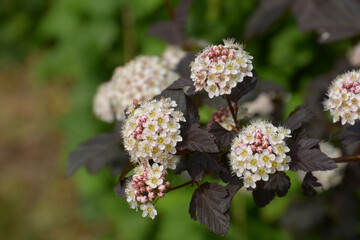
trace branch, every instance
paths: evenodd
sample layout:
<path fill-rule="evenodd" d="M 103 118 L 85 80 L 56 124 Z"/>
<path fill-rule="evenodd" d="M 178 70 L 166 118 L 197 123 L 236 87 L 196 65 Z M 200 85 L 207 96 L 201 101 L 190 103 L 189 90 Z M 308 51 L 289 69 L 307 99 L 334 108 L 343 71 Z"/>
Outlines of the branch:
<path fill-rule="evenodd" d="M 238 123 L 236 115 L 233 107 L 231 103 L 229 95 L 226 95 L 226 99 L 229 106 L 229 108 L 231 112 L 233 119 L 234 119 L 235 127 L 234 131 L 237 132 L 238 132 Z"/>
<path fill-rule="evenodd" d="M 355 155 L 351 156 L 348 156 L 336 158 L 332 159 L 337 163 L 353 162 L 355 162 L 360 161 L 360 155 Z"/>
<path fill-rule="evenodd" d="M 174 11 L 172 7 L 170 2 L 168 1 L 170 0 L 164 0 L 164 3 L 167 11 L 169 15 L 171 20 L 174 20 Z"/>
<path fill-rule="evenodd" d="M 191 180 L 187 182 L 178 186 L 171 188 L 169 188 L 167 192 L 168 192 L 181 188 L 194 182 L 194 180 Z"/>

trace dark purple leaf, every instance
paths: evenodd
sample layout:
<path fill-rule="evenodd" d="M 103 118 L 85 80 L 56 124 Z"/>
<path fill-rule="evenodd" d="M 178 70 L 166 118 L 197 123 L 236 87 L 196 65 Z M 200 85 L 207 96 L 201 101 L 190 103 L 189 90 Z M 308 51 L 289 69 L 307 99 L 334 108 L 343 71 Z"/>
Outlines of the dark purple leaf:
<path fill-rule="evenodd" d="M 194 62 L 195 57 L 196 57 L 194 53 L 187 53 L 185 57 L 181 59 L 181 60 L 178 64 L 176 70 L 176 72 L 180 74 L 181 76 L 185 77 L 190 78 L 191 74 L 191 71 L 190 64 L 193 60 Z"/>
<path fill-rule="evenodd" d="M 215 153 L 219 151 L 214 141 L 208 133 L 202 129 L 200 129 L 198 124 L 193 124 L 187 129 L 181 133 L 183 140 L 184 141 L 179 142 L 176 147 L 178 151 L 188 150 L 192 151 L 201 152 Z"/>
<path fill-rule="evenodd" d="M 301 189 L 304 195 L 313 197 L 314 196 L 317 194 L 316 190 L 313 188 L 317 187 L 321 187 L 322 185 L 323 184 L 319 183 L 317 178 L 310 172 L 308 172 L 305 176 L 302 184 Z"/>
<path fill-rule="evenodd" d="M 190 158 L 186 162 L 186 169 L 191 177 L 198 182 L 201 181 L 205 171 L 218 171 L 223 169 L 215 160 L 216 155 L 212 154 L 196 152 L 197 153 L 192 154 Z"/>
<path fill-rule="evenodd" d="M 172 83 L 172 84 L 165 89 L 170 90 L 183 90 L 189 95 L 194 95 L 195 93 L 195 88 L 193 84 L 193 82 L 190 78 L 186 77 L 182 77 L 180 78 Z"/>
<path fill-rule="evenodd" d="M 180 90 L 173 90 L 165 89 L 162 93 L 154 97 L 154 99 L 169 98 L 173 99 L 177 104 L 177 108 L 183 113 L 185 118 L 186 118 L 186 122 L 182 125 L 186 126 L 189 126 L 193 124 L 198 123 L 200 117 L 198 113 L 198 109 L 197 107 L 188 96 L 187 96 Z"/>
<path fill-rule="evenodd" d="M 289 128 L 292 132 L 300 128 L 303 124 L 308 122 L 313 119 L 315 115 L 307 108 L 306 104 L 302 104 L 304 105 L 297 106 L 295 110 L 292 112 L 288 118 L 284 123 L 284 127 Z"/>
<path fill-rule="evenodd" d="M 333 159 L 330 158 L 325 154 L 320 151 L 317 139 L 305 138 L 298 137 L 298 138 L 288 140 L 288 145 L 290 149 L 289 155 L 291 158 L 290 166 L 290 170 L 295 171 L 301 170 L 306 172 L 315 171 L 323 171 L 332 169 L 337 168 L 337 166 Z"/>
<path fill-rule="evenodd" d="M 87 166 L 88 170 L 93 173 L 98 171 L 102 169 L 105 164 L 111 161 L 118 159 L 124 163 L 124 153 L 121 149 L 119 142 L 120 141 L 118 133 L 105 133 L 94 137 L 78 145 L 78 146 L 74 151 L 70 153 L 68 157 L 67 176 L 71 176 L 77 169 L 84 165 Z"/>
<path fill-rule="evenodd" d="M 225 236 L 227 234 L 230 224 L 230 217 L 228 213 L 227 204 L 224 204 L 224 202 L 229 195 L 227 189 L 217 183 L 207 183 L 202 184 L 199 188 L 195 190 L 190 203 L 189 212 L 192 219 L 197 220 L 203 225 L 205 225 L 208 229 L 216 234 Z"/>
<path fill-rule="evenodd" d="M 186 30 L 186 20 L 188 16 L 189 9 L 191 5 L 193 0 L 181 0 L 179 3 L 175 12 L 174 19 L 179 30 L 185 38 Z"/>
<path fill-rule="evenodd" d="M 298 22 L 298 28 L 302 31 L 315 31 L 320 35 L 319 42 L 331 42 L 351 37 L 360 33 L 360 1 L 358 0 L 295 0 L 292 4 L 292 10 Z"/>
<path fill-rule="evenodd" d="M 182 0 L 179 4 L 175 12 L 174 19 L 171 21 L 164 21 L 156 23 L 150 26 L 147 34 L 151 36 L 157 37 L 173 45 L 182 46 L 185 40 L 186 32 L 186 20 L 188 13 L 189 8 L 193 0 Z"/>
<path fill-rule="evenodd" d="M 126 199 L 126 195 L 125 190 L 127 183 L 131 181 L 132 180 L 132 176 L 130 176 L 126 178 L 118 182 L 118 183 L 114 188 L 115 193 L 120 197 L 124 199 Z"/>
<path fill-rule="evenodd" d="M 154 24 L 150 26 L 148 30 L 147 35 L 157 37 L 169 43 L 174 45 L 181 46 L 183 45 L 185 36 L 183 34 L 175 22 L 171 21 L 163 21 Z"/>
<path fill-rule="evenodd" d="M 245 39 L 249 39 L 256 35 L 266 32 L 271 26 L 271 25 L 281 17 L 288 7 L 290 3 L 290 0 L 261 0 L 260 4 L 252 14 L 250 18 L 247 22 L 245 32 Z"/>
<path fill-rule="evenodd" d="M 209 133 L 213 135 L 217 142 L 218 142 L 219 146 L 227 146 L 231 143 L 232 139 L 236 136 L 236 133 L 233 131 L 229 131 L 225 129 L 217 122 L 213 122 L 210 127 L 209 129 Z"/>
<path fill-rule="evenodd" d="M 267 181 L 262 181 L 262 180 L 256 183 L 256 187 L 253 191 L 253 197 L 255 202 L 259 207 L 263 207 L 267 205 L 270 201 L 274 199 L 275 195 L 282 197 L 286 195 L 290 187 L 290 180 L 288 176 L 283 172 L 277 172 L 269 176 L 269 180 Z"/>
<path fill-rule="evenodd" d="M 360 122 L 358 121 L 353 125 L 351 125 L 342 130 L 338 136 L 341 142 L 346 146 L 354 143 L 360 141 Z"/>
<path fill-rule="evenodd" d="M 123 180 L 129 172 L 135 168 L 136 167 L 131 161 L 127 161 L 123 168 L 123 169 L 119 177 L 119 181 L 118 179 L 119 182 Z"/>
<path fill-rule="evenodd" d="M 245 77 L 243 81 L 238 83 L 231 91 L 231 92 L 229 96 L 231 101 L 236 102 L 246 94 L 255 88 L 257 81 L 257 75 L 255 70 L 253 70 L 252 73 L 253 73 L 253 77 Z"/>

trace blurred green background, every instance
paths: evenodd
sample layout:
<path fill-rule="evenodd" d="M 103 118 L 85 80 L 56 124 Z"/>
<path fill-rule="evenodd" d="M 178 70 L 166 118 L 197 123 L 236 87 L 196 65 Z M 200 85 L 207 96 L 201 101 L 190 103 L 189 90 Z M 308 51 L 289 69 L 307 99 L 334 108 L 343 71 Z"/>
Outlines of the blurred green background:
<path fill-rule="evenodd" d="M 0 176 L 0 235 L 5 239 L 203 239 L 224 239 L 209 232 L 205 227 L 190 219 L 188 208 L 193 190 L 189 187 L 169 193 L 157 206 L 159 214 L 155 220 L 145 219 L 138 213 L 128 208 L 125 200 L 118 198 L 112 190 L 118 179 L 106 169 L 95 175 L 90 175 L 83 168 L 70 178 L 66 178 L 66 159 L 68 154 L 77 144 L 98 133 L 111 130 L 112 126 L 95 119 L 92 113 L 92 98 L 99 84 L 110 79 L 113 69 L 140 54 L 160 55 L 166 45 L 163 41 L 145 35 L 150 24 L 169 18 L 163 0 L 47 0 L 0 0 Z M 287 12 L 267 33 L 245 42 L 247 51 L 254 55 L 254 66 L 260 78 L 276 82 L 292 93 L 285 110 L 286 115 L 297 105 L 304 102 L 305 86 L 316 76 L 329 71 L 338 57 L 345 55 L 351 44 L 347 40 L 319 46 L 315 33 L 302 33 L 297 30 L 295 19 Z M 205 40 L 211 43 L 220 43 L 222 38 L 233 37 L 242 42 L 247 19 L 258 5 L 258 1 L 252 0 L 231 1 L 227 0 L 194 0 L 187 22 L 187 37 Z M 232 223 L 227 238 L 232 239 L 294 239 L 289 233 L 277 225 L 277 220 L 292 200 L 302 198 L 297 176 L 291 173 L 292 186 L 286 198 L 277 198 L 267 207 L 260 209 L 255 206 L 249 194 L 243 192 L 236 195 L 231 208 Z M 175 177 L 174 186 L 185 181 Z M 174 6 L 179 2 L 174 0 L 169 2 Z"/>

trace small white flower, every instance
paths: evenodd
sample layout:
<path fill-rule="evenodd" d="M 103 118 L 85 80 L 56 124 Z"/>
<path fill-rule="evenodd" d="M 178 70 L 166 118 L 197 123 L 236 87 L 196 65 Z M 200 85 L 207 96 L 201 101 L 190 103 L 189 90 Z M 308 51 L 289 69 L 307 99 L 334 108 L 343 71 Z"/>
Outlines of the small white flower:
<path fill-rule="evenodd" d="M 154 204 L 148 203 L 146 204 L 144 204 L 140 205 L 140 209 L 143 211 L 142 216 L 142 217 L 146 217 L 148 216 L 152 219 L 154 219 L 157 214 L 157 211 L 153 205 Z"/>

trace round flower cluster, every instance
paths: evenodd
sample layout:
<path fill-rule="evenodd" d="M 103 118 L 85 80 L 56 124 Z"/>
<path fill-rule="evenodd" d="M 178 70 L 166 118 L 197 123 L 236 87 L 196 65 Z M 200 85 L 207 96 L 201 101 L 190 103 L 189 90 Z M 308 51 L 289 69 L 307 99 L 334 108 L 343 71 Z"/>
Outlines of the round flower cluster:
<path fill-rule="evenodd" d="M 288 170 L 289 166 L 288 164 L 291 160 L 289 156 L 285 154 L 290 151 L 285 142 L 285 138 L 291 137 L 291 131 L 283 127 L 276 127 L 270 123 L 260 120 L 256 120 L 250 125 L 241 130 L 238 136 L 233 140 L 229 157 L 232 170 L 238 177 L 243 179 L 245 188 L 256 188 L 256 182 L 260 180 L 267 181 L 269 177 L 268 174 L 272 174 L 278 171 Z"/>
<path fill-rule="evenodd" d="M 226 107 L 221 107 L 219 111 L 214 111 L 211 118 L 209 122 L 209 126 L 215 121 L 219 123 L 223 128 L 229 131 L 233 130 L 236 126 L 232 115 L 229 107 L 225 108 Z M 233 102 L 232 106 L 236 113 L 237 111 L 237 119 L 239 120 L 247 118 L 252 116 L 252 115 L 248 113 L 247 108 L 242 107 L 238 108 L 237 104 Z"/>
<path fill-rule="evenodd" d="M 341 118 L 341 124 L 345 124 L 348 123 L 352 125 L 354 124 L 356 120 L 360 118 L 360 71 L 358 70 L 356 71 L 352 71 L 338 76 L 332 83 L 329 89 L 327 94 L 329 98 L 324 102 L 325 110 L 330 110 L 330 114 L 333 116 L 333 122 L 338 122 Z"/>
<path fill-rule="evenodd" d="M 139 166 L 135 168 L 135 173 L 132 178 L 131 182 L 128 183 L 125 189 L 126 197 L 127 201 L 132 209 L 138 209 L 139 205 L 141 210 L 143 210 L 142 217 L 150 216 L 153 220 L 157 214 L 157 212 L 154 206 L 151 202 L 155 201 L 156 197 L 163 198 L 170 185 L 169 181 L 165 182 L 165 178 L 168 173 L 164 168 L 164 166 L 155 163 L 151 166 L 149 165 L 145 167 L 143 166 Z"/>
<path fill-rule="evenodd" d="M 233 38 L 228 40 L 224 40 L 224 44 L 210 46 L 204 49 L 195 59 L 191 64 L 191 75 L 196 91 L 204 89 L 207 91 L 210 98 L 217 96 L 231 93 L 231 89 L 236 86 L 238 82 L 242 82 L 245 76 L 250 76 L 249 77 L 253 76 L 252 71 L 253 68 L 251 59 L 253 58 L 244 50 L 242 45 L 236 44 Z"/>
<path fill-rule="evenodd" d="M 169 98 L 161 98 L 163 99 L 148 101 L 140 106 L 135 107 L 128 117 L 123 127 L 122 131 L 125 149 L 130 153 L 132 163 L 137 164 L 146 165 L 151 158 L 154 162 L 162 164 L 166 168 L 175 169 L 177 158 L 172 154 L 175 154 L 177 142 L 182 141 L 182 137 L 180 135 L 180 121 L 186 122 L 182 112 L 174 109 L 178 105 Z"/>
<path fill-rule="evenodd" d="M 178 64 L 181 60 L 181 59 L 185 57 L 186 53 L 185 51 L 184 51 L 180 48 L 176 46 L 170 45 L 168 45 L 165 49 L 162 55 L 162 59 L 165 63 L 168 68 L 175 70 Z"/>
<path fill-rule="evenodd" d="M 110 123 L 114 121 L 114 113 L 111 104 L 112 91 L 112 87 L 111 82 L 105 82 L 107 83 L 102 83 L 98 89 L 94 97 L 93 104 L 93 111 L 96 117 L 103 121 Z"/>
<path fill-rule="evenodd" d="M 126 106 L 130 105 L 133 99 L 137 99 L 141 102 L 151 98 L 158 94 L 180 76 L 167 67 L 165 62 L 156 56 L 139 56 L 125 65 L 124 67 L 117 67 L 111 80 L 113 93 L 112 94 L 112 104 L 118 120 L 124 119 L 124 110 Z"/>

